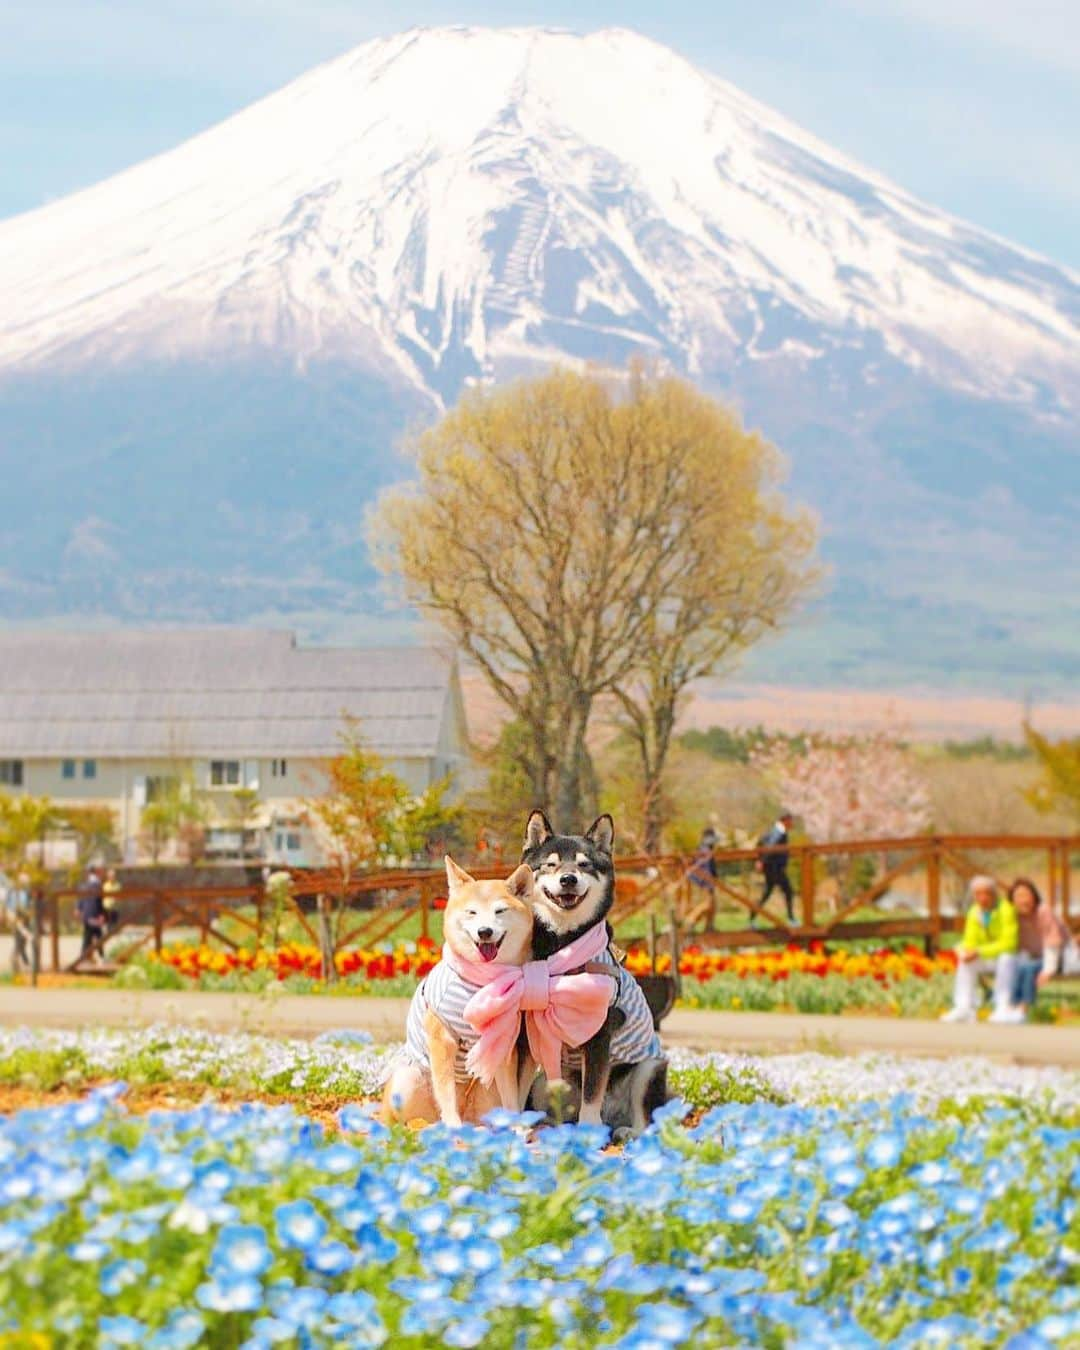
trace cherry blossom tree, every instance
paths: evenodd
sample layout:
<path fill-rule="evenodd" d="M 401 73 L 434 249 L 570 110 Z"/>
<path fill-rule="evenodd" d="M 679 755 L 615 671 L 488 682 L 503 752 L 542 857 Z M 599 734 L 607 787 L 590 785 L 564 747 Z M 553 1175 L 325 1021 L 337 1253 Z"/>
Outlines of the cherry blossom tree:
<path fill-rule="evenodd" d="M 927 786 L 900 744 L 885 732 L 862 738 L 848 738 L 838 741 L 818 736 L 809 737 L 805 751 L 796 754 L 787 743 L 773 743 L 753 755 L 753 764 L 773 782 L 784 806 L 801 819 L 808 837 L 819 842 L 908 836 L 926 829 L 930 821 L 930 800 Z"/>

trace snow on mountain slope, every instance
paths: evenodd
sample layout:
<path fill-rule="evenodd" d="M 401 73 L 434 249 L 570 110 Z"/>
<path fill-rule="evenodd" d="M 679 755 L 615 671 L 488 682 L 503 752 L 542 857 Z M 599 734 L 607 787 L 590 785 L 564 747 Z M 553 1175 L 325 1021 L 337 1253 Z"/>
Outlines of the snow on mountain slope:
<path fill-rule="evenodd" d="M 1060 268 L 932 210 L 663 47 L 625 30 L 580 37 L 552 30 L 417 30 L 364 45 L 177 148 L 88 190 L 0 225 L 0 375 L 269 351 L 294 362 L 343 361 L 441 403 L 470 378 L 496 376 L 541 357 L 621 360 L 633 352 L 659 355 L 710 383 L 746 361 L 810 363 L 838 352 L 878 351 L 949 388 L 1063 413 L 1080 389 L 1080 279 Z"/>

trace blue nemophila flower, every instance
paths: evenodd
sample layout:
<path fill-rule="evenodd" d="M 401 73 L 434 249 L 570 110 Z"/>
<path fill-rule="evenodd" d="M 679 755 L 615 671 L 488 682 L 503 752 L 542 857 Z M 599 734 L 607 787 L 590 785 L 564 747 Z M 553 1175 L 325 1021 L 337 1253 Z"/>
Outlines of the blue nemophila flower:
<path fill-rule="evenodd" d="M 100 1291 L 108 1297 L 113 1297 L 126 1288 L 138 1282 L 146 1270 L 145 1262 L 138 1259 L 119 1259 L 109 1263 L 102 1268 L 99 1280 Z"/>
<path fill-rule="evenodd" d="M 325 1317 L 325 1307 L 329 1296 L 326 1290 L 319 1287 L 283 1285 L 269 1291 L 268 1303 L 275 1316 L 296 1328 L 311 1329 L 318 1325 Z"/>
<path fill-rule="evenodd" d="M 292 1323 L 278 1318 L 265 1316 L 257 1319 L 252 1326 L 253 1335 L 247 1346 L 261 1346 L 281 1344 L 288 1342 L 295 1344 L 296 1338 L 296 1328 Z"/>
<path fill-rule="evenodd" d="M 904 1148 L 904 1141 L 901 1135 L 891 1132 L 886 1132 L 875 1137 L 866 1148 L 864 1157 L 867 1163 L 873 1168 L 886 1168 L 895 1166 L 902 1156 Z"/>
<path fill-rule="evenodd" d="M 399 1324 L 401 1332 L 406 1335 L 430 1335 L 440 1333 L 444 1326 L 454 1321 L 460 1320 L 463 1315 L 462 1305 L 451 1298 L 442 1299 L 413 1304 L 403 1311 Z"/>
<path fill-rule="evenodd" d="M 108 1254 L 109 1248 L 106 1242 L 92 1238 L 84 1239 L 72 1244 L 68 1249 L 68 1253 L 72 1260 L 79 1262 L 100 1262 Z M 0 1252 L 4 1251 L 4 1226 L 0 1226 Z M 13 1226 L 7 1225 L 7 1229 Z"/>
<path fill-rule="evenodd" d="M 859 1167 L 851 1163 L 844 1163 L 834 1167 L 827 1168 L 825 1176 L 828 1183 L 832 1189 L 844 1192 L 849 1192 L 858 1188 L 863 1180 L 864 1174 Z"/>
<path fill-rule="evenodd" d="M 476 1316 L 467 1316 L 459 1321 L 451 1322 L 443 1331 L 443 1343 L 453 1347 L 475 1347 L 481 1345 L 489 1329 L 489 1324 L 486 1319 Z"/>
<path fill-rule="evenodd" d="M 251 1224 L 228 1224 L 220 1230 L 212 1254 L 212 1264 L 215 1274 L 245 1277 L 254 1277 L 263 1274 L 273 1261 L 273 1255 L 268 1245 L 265 1232 L 260 1226 Z"/>
<path fill-rule="evenodd" d="M 144 1323 L 130 1316 L 102 1316 L 98 1323 L 98 1344 L 103 1347 L 138 1345 L 146 1338 L 147 1329 Z"/>
<path fill-rule="evenodd" d="M 454 1279 L 463 1274 L 467 1268 L 467 1244 L 458 1240 L 449 1238 L 436 1238 L 426 1243 L 422 1249 L 424 1259 L 427 1266 L 434 1275 Z"/>
<path fill-rule="evenodd" d="M 305 1249 L 315 1246 L 323 1237 L 327 1228 L 326 1220 L 308 1200 L 302 1199 L 279 1205 L 274 1212 L 277 1233 L 280 1241 L 289 1246 Z"/>
<path fill-rule="evenodd" d="M 402 1276 L 390 1281 L 390 1288 L 402 1297 L 412 1303 L 434 1302 L 444 1300 L 450 1295 L 452 1288 L 452 1280 L 445 1278 L 423 1278 Z"/>
<path fill-rule="evenodd" d="M 364 1262 L 375 1264 L 387 1264 L 398 1255 L 398 1244 L 392 1239 L 386 1236 L 376 1225 L 368 1224 L 356 1229 L 353 1235 L 353 1243 L 358 1259 Z"/>
<path fill-rule="evenodd" d="M 667 1303 L 655 1303 L 644 1307 L 639 1313 L 637 1330 L 641 1333 L 669 1345 L 681 1343 L 689 1338 L 700 1321 L 700 1316 L 689 1310 Z"/>
<path fill-rule="evenodd" d="M 357 1149 L 343 1143 L 336 1143 L 321 1151 L 317 1159 L 317 1164 L 321 1170 L 337 1175 L 343 1174 L 356 1169 L 360 1165 L 361 1156 Z"/>
<path fill-rule="evenodd" d="M 328 1276 L 337 1276 L 352 1268 L 355 1263 L 354 1254 L 346 1244 L 338 1240 L 328 1240 L 305 1249 L 305 1261 L 310 1268 Z"/>
<path fill-rule="evenodd" d="M 151 1350 L 187 1350 L 203 1343 L 206 1324 L 201 1314 L 189 1309 L 181 1309 L 172 1313 L 165 1326 L 156 1331 L 150 1338 L 148 1344 Z"/>
<path fill-rule="evenodd" d="M 259 1280 L 251 1277 L 232 1277 L 214 1274 L 211 1280 L 199 1286 L 195 1297 L 201 1306 L 213 1311 L 224 1312 L 253 1312 L 261 1308 L 263 1301 L 263 1289 Z"/>

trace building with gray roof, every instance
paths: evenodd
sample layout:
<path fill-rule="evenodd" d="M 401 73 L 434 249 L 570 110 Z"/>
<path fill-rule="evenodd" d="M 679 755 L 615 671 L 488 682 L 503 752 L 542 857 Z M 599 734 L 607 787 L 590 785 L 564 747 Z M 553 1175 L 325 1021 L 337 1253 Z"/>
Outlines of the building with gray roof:
<path fill-rule="evenodd" d="M 300 645 L 289 631 L 222 628 L 195 630 L 109 630 L 81 633 L 18 631 L 0 633 L 0 788 L 50 796 L 59 803 L 102 802 L 114 807 L 127 857 L 139 852 L 141 811 L 165 785 L 183 779 L 220 810 L 207 832 L 211 851 L 228 852 L 236 831 L 227 820 L 238 788 L 250 789 L 259 795 L 258 827 L 269 852 L 285 861 L 307 861 L 312 846 L 302 826 L 302 800 L 319 792 L 321 764 L 339 752 L 347 725 L 416 792 L 448 774 L 460 780 L 468 769 L 467 733 L 459 679 L 454 658 L 431 647 L 352 649 Z"/>

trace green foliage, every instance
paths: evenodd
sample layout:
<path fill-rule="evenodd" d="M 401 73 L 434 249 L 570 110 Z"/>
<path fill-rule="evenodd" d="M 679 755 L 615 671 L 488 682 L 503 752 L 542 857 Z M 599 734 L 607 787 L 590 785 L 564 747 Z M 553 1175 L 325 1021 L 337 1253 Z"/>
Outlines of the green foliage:
<path fill-rule="evenodd" d="M 1031 759 L 1032 753 L 1031 747 L 1023 743 L 1004 740 L 988 734 L 983 736 L 961 740 L 946 739 L 940 748 L 947 757 L 960 760 L 987 759 L 1006 763 Z"/>
<path fill-rule="evenodd" d="M 41 1049 L 31 1047 L 19 1048 L 0 1060 L 0 1084 L 16 1086 L 46 1092 L 65 1086 L 73 1086 L 85 1081 L 90 1072 L 90 1062 L 82 1049 L 75 1046 Z"/>
<path fill-rule="evenodd" d="M 749 1066 L 733 1069 L 721 1067 L 710 1061 L 672 1070 L 669 1075 L 669 1086 L 673 1095 L 680 1097 L 696 1110 L 706 1111 L 720 1105 L 762 1102 L 781 1106 L 788 1100 L 755 1069 Z"/>
<path fill-rule="evenodd" d="M 780 732 L 768 731 L 760 724 L 756 727 L 744 729 L 731 729 L 716 725 L 705 730 L 688 730 L 678 737 L 679 743 L 688 749 L 702 751 L 723 762 L 748 764 L 756 751 L 775 745 L 785 746 L 792 754 L 803 754 L 807 747 L 807 736 L 802 733 L 791 734 Z"/>
<path fill-rule="evenodd" d="M 394 852 L 401 858 L 417 858 L 425 860 L 459 849 L 465 838 L 464 822 L 465 810 L 462 805 L 449 803 L 446 799 L 451 787 L 451 778 L 447 776 L 429 785 L 422 793 L 403 801 L 393 820 L 391 841 Z"/>
<path fill-rule="evenodd" d="M 37 797 L 0 791 L 0 866 L 6 870 L 25 869 L 36 883 L 43 879 L 41 864 L 27 865 L 27 850 L 32 845 L 40 845 L 49 831 L 56 828 L 59 818 L 56 808 L 49 797 Z"/>
<path fill-rule="evenodd" d="M 1054 743 L 1025 722 L 1024 729 L 1026 741 L 1037 759 L 1041 772 L 1041 781 L 1026 793 L 1027 798 L 1038 810 L 1048 812 L 1059 810 L 1080 821 L 1080 737 L 1063 738 Z"/>
<path fill-rule="evenodd" d="M 176 990 L 190 987 L 190 983 L 173 967 L 161 962 L 136 959 L 121 967 L 112 980 L 117 988 L 132 990 L 148 989 L 163 990 Z"/>

